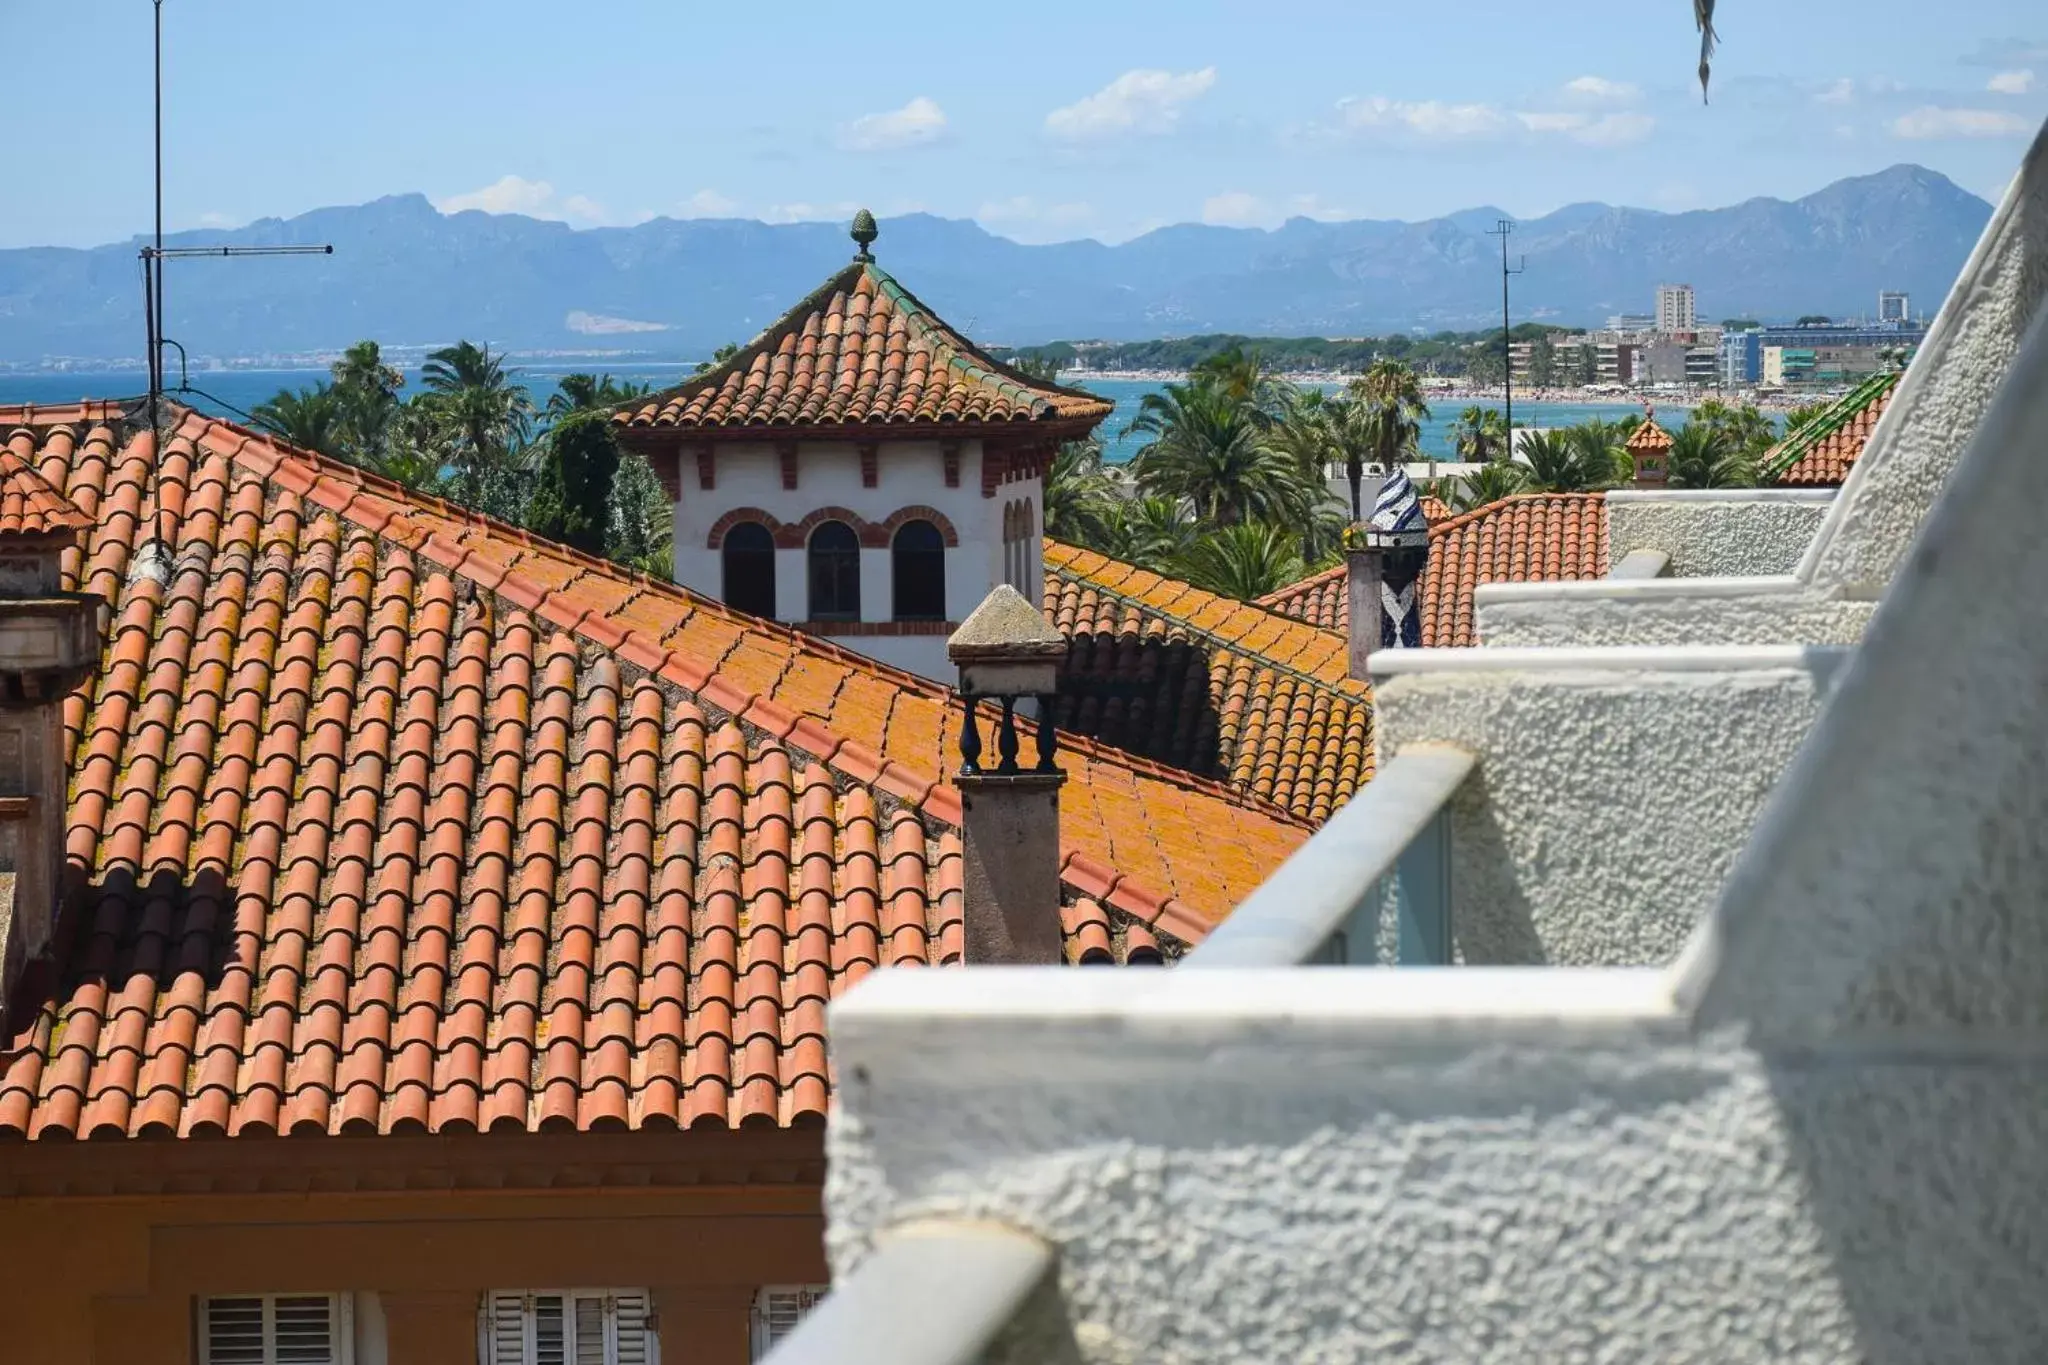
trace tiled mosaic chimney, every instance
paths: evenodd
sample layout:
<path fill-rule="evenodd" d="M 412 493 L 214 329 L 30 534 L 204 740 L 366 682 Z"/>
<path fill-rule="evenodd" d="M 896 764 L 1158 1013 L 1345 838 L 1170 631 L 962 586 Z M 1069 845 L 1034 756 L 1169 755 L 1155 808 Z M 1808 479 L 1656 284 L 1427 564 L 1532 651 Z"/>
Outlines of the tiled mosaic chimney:
<path fill-rule="evenodd" d="M 1354 679 L 1368 680 L 1367 658 L 1376 649 L 1422 645 L 1421 589 L 1428 556 L 1428 524 L 1415 487 L 1404 471 L 1395 465 L 1382 486 L 1366 523 L 1354 529 L 1347 550 L 1349 609 L 1349 673 Z"/>
<path fill-rule="evenodd" d="M 1006 584 L 997 586 L 948 640 L 948 656 L 960 671 L 959 691 L 969 707 L 961 741 L 962 765 L 954 780 L 962 796 L 964 857 L 963 894 L 964 959 L 970 965 L 1052 964 L 1061 961 L 1059 791 L 1065 776 L 1056 766 L 1051 700 L 1068 643 L 1019 592 Z M 1037 713 L 1035 754 L 1023 754 L 1024 704 Z M 997 703 L 1000 712 L 985 744 L 982 701 Z"/>
<path fill-rule="evenodd" d="M 33 470 L 13 443 L 0 449 L 0 1017 L 26 963 L 47 947 L 56 909 L 62 857 L 67 786 L 63 745 L 63 699 L 95 666 L 99 657 L 98 597 L 61 590 L 60 559 L 88 524 L 85 516 Z"/>

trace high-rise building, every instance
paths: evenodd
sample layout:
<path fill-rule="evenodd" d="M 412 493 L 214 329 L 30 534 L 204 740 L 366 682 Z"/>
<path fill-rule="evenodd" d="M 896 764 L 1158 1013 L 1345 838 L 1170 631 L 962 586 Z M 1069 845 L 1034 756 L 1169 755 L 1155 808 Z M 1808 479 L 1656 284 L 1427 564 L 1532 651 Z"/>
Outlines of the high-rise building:
<path fill-rule="evenodd" d="M 1696 325 L 1694 289 L 1688 284 L 1658 285 L 1656 293 L 1656 330 L 1663 332 L 1692 331 Z"/>
<path fill-rule="evenodd" d="M 1879 291 L 1877 320 L 1881 323 L 1903 323 L 1910 320 L 1910 296 L 1905 291 Z"/>

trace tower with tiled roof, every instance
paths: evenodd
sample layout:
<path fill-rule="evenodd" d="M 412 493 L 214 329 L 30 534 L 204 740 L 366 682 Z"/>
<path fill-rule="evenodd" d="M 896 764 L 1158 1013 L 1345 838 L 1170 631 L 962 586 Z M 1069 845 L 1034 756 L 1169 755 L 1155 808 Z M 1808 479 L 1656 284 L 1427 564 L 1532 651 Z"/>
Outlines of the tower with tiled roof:
<path fill-rule="evenodd" d="M 674 560 L 676 581 L 757 615 L 781 620 L 933 679 L 951 680 L 944 639 L 998 583 L 1009 583 L 1035 602 L 1042 579 L 1043 472 L 1061 443 L 1086 436 L 1112 409 L 1102 398 L 1024 375 L 989 356 L 941 319 L 875 263 L 875 221 L 864 209 L 852 225 L 857 254 L 848 264 L 731 358 L 680 385 L 651 396 L 616 415 L 623 443 L 646 454 L 675 501 Z"/>
<path fill-rule="evenodd" d="M 1654 409 L 1646 408 L 1644 419 L 1625 441 L 1625 448 L 1634 466 L 1634 483 L 1639 486 L 1664 486 L 1669 478 L 1669 454 L 1674 444 L 1673 439 L 1654 419 Z"/>

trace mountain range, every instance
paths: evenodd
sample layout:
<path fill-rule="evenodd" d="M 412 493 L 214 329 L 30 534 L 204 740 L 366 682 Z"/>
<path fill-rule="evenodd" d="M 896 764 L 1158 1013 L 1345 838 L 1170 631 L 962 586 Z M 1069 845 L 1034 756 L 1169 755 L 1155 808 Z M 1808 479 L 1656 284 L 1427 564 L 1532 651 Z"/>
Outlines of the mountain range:
<path fill-rule="evenodd" d="M 463 336 L 518 351 L 618 351 L 680 359 L 753 335 L 850 257 L 844 224 L 657 219 L 632 227 L 581 229 L 516 214 L 439 213 L 424 195 L 408 194 L 166 239 L 175 246 L 333 243 L 334 255 L 170 262 L 166 285 L 167 332 L 197 357 L 327 351 L 370 336 L 392 346 L 440 344 Z M 1422 222 L 1290 220 L 1274 230 L 1178 224 L 1112 246 L 1091 240 L 1024 246 L 967 221 L 918 213 L 882 221 L 877 260 L 943 315 L 983 342 L 1021 344 L 1060 339 L 1126 340 L 1204 332 L 1352 336 L 1396 330 L 1483 328 L 1499 318 L 1501 256 L 1490 230 L 1505 212 L 1485 206 Z M 1991 213 L 1989 204 L 1927 168 L 1903 165 L 1838 182 L 1794 202 L 1760 197 L 1727 208 L 1673 213 L 1582 202 L 1518 224 L 1510 248 L 1527 266 L 1514 282 L 1514 317 L 1594 326 L 1616 312 L 1649 312 L 1659 282 L 1694 284 L 1702 318 L 1869 314 L 1880 289 L 1905 289 L 1924 310 L 1943 298 Z M 101 247 L 0 249 L 0 362 L 138 357 L 144 346 L 137 241 Z"/>

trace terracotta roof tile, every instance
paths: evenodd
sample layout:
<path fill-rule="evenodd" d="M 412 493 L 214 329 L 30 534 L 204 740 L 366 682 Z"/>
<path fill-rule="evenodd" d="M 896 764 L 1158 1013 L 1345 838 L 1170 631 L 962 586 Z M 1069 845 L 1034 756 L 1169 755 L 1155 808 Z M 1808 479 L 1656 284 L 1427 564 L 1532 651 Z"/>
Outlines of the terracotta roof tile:
<path fill-rule="evenodd" d="M 1784 440 L 1762 459 L 1763 482 L 1783 486 L 1830 487 L 1842 485 L 1896 391 L 1902 375 L 1893 372 L 1866 380 L 1828 410 Z"/>
<path fill-rule="evenodd" d="M 1604 577 L 1610 570 L 1604 495 L 1594 494 L 1521 494 L 1430 525 L 1430 556 L 1423 583 L 1423 646 L 1428 647 L 1477 645 L 1472 590 L 1484 582 L 1569 581 Z M 1340 633 L 1349 631 L 1349 607 L 1345 567 L 1338 565 L 1258 600 L 1267 609 Z"/>
<path fill-rule="evenodd" d="M 957 793 L 938 785 L 961 713 L 948 690 L 230 426 L 183 413 L 160 456 L 150 434 L 40 426 L 30 465 L 88 521 L 64 562 L 66 583 L 107 597 L 103 666 L 63 706 L 72 788 L 58 938 L 0 1034 L 0 1135 L 42 1137 L 494 1130 L 817 1123 L 826 1109 L 823 1002 L 875 967 L 958 960 L 962 872 Z M 1063 883 L 1075 906 L 1097 906 L 1116 953 L 1140 962 L 1195 940 L 1308 836 L 1306 823 L 1226 787 L 1077 738 L 1064 748 Z M 634 640 L 660 641 L 652 672 L 625 661 Z M 159 525 L 172 551 L 133 571 Z"/>
<path fill-rule="evenodd" d="M 1044 614 L 1070 641 L 1061 679 L 1058 719 L 1062 727 L 1196 773 L 1213 776 L 1310 821 L 1322 821 L 1370 778 L 1373 768 L 1369 688 L 1348 677 L 1348 647 L 1344 637 L 1072 546 L 1047 541 Z M 1189 851 L 1199 857 L 1200 833 L 1190 830 Z"/>
<path fill-rule="evenodd" d="M 34 430 L 19 426 L 0 447 L 0 534 L 13 535 L 74 537 L 89 524 L 84 513 L 62 496 L 37 469 L 35 460 L 66 460 L 73 454 L 77 434 L 68 430 L 52 438 L 54 449 L 44 452 Z"/>
<path fill-rule="evenodd" d="M 844 268 L 725 363 L 619 413 L 617 420 L 630 427 L 681 430 L 753 429 L 760 433 L 850 426 L 939 424 L 967 426 L 1048 423 L 1085 429 L 1110 413 L 1108 400 L 1023 375 L 980 351 L 871 261 L 856 261 Z"/>

